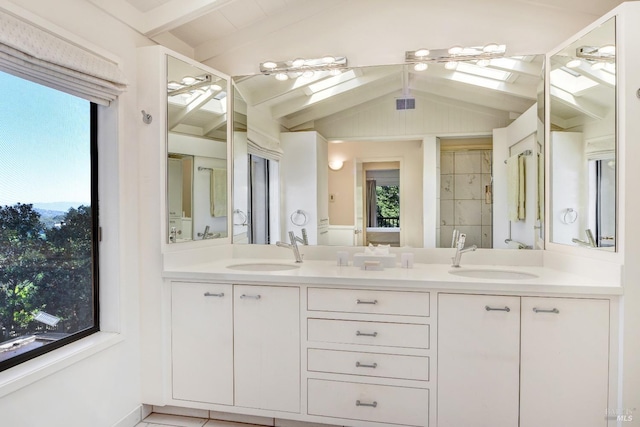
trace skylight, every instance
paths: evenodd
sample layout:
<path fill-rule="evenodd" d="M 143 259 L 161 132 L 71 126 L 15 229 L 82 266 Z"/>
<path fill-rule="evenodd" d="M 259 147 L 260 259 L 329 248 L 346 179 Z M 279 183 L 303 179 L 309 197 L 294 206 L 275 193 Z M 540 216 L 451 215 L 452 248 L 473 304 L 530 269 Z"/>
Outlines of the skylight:
<path fill-rule="evenodd" d="M 598 85 L 597 82 L 585 76 L 578 73 L 574 70 L 567 70 L 563 68 L 558 68 L 550 72 L 551 82 L 552 85 L 564 91 L 575 95 L 582 91 L 583 91 Z"/>
<path fill-rule="evenodd" d="M 482 67 L 466 62 L 460 62 L 457 64 L 456 71 L 459 72 L 469 74 L 481 77 L 487 78 L 504 82 L 511 76 L 511 73 L 506 71 L 496 69 L 488 67 Z"/>

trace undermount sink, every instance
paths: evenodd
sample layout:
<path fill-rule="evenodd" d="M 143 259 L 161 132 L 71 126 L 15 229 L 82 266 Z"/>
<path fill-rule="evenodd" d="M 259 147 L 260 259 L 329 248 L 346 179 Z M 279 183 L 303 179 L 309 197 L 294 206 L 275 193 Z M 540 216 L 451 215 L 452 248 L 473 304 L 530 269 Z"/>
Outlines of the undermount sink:
<path fill-rule="evenodd" d="M 299 265 L 291 264 L 273 263 L 269 263 L 264 262 L 260 263 L 243 263 L 231 265 L 227 266 L 227 268 L 235 270 L 250 271 L 281 271 L 297 269 L 299 268 Z"/>
<path fill-rule="evenodd" d="M 530 273 L 512 270 L 496 269 L 467 269 L 464 268 L 460 269 L 450 270 L 449 273 L 455 275 L 465 277 L 484 279 L 511 280 L 521 280 L 537 278 L 537 275 Z"/>

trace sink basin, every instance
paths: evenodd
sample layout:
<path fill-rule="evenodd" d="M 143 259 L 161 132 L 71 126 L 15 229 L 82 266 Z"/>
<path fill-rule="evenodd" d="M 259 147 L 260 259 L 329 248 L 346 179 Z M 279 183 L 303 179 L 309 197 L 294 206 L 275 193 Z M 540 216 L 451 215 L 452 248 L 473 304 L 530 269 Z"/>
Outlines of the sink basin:
<path fill-rule="evenodd" d="M 465 277 L 484 279 L 511 280 L 521 280 L 537 278 L 538 276 L 530 273 L 512 270 L 496 269 L 455 269 L 448 272 L 454 275 Z"/>
<path fill-rule="evenodd" d="M 297 269 L 299 268 L 299 265 L 291 264 L 269 263 L 241 263 L 227 266 L 227 268 L 235 270 L 250 271 L 281 271 Z"/>

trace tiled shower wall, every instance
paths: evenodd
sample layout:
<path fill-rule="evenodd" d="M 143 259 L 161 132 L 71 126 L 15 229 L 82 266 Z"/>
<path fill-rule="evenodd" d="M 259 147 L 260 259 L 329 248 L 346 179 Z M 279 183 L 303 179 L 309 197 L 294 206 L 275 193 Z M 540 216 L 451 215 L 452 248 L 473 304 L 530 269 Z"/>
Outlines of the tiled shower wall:
<path fill-rule="evenodd" d="M 487 193 L 487 186 L 491 187 L 491 176 L 492 150 L 467 150 L 463 151 L 442 151 L 440 162 L 440 247 L 450 247 L 452 234 L 454 228 L 466 234 L 466 246 L 475 245 L 481 248 L 492 248 L 492 195 Z"/>

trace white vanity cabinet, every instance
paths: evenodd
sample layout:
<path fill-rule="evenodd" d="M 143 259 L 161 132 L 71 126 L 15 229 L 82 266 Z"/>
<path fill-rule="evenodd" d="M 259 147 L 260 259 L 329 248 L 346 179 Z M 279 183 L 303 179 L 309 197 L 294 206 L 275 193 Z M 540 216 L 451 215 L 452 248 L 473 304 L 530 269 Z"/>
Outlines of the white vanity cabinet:
<path fill-rule="evenodd" d="M 554 427 L 575 426 L 585 427 L 606 426 L 605 413 L 608 403 L 609 337 L 609 301 L 601 299 L 554 298 L 452 294 L 440 294 L 438 298 L 438 427 L 473 425 L 536 427 Z"/>
<path fill-rule="evenodd" d="M 573 426 L 588 427 L 603 427 L 607 425 L 605 418 L 608 397 L 609 343 L 609 301 L 592 299 L 547 298 L 522 297 L 521 343 L 521 390 L 520 427 L 536 427 L 540 426 L 555 427 Z"/>
<path fill-rule="evenodd" d="M 173 282 L 171 289 L 171 343 L 173 398 L 179 400 L 213 403 L 228 405 L 233 405 L 234 378 L 233 347 L 233 285 L 204 283 Z"/>
<path fill-rule="evenodd" d="M 300 330 L 299 287 L 275 286 L 252 286 L 204 283 L 172 282 L 171 291 L 171 338 L 172 396 L 177 401 L 188 401 L 287 412 L 300 412 Z"/>
<path fill-rule="evenodd" d="M 307 413 L 312 416 L 322 417 L 332 424 L 361 426 L 379 423 L 425 427 L 429 425 L 431 396 L 430 369 L 431 339 L 430 296 L 429 292 L 358 289 L 338 289 L 309 287 L 307 291 Z"/>
<path fill-rule="evenodd" d="M 289 412 L 300 412 L 300 330 L 299 287 L 256 286 L 234 285 L 234 336 L 235 368 L 235 406 Z"/>
<path fill-rule="evenodd" d="M 495 427 L 512 427 L 518 425 L 520 350 L 520 297 L 453 294 L 440 294 L 438 298 L 438 427 L 453 427 L 481 425 Z"/>

